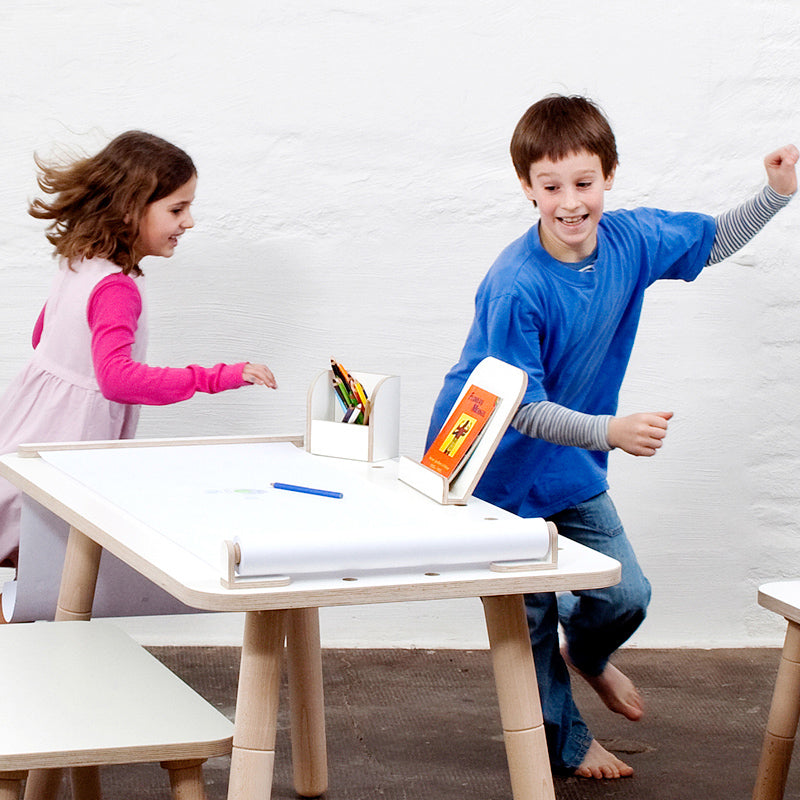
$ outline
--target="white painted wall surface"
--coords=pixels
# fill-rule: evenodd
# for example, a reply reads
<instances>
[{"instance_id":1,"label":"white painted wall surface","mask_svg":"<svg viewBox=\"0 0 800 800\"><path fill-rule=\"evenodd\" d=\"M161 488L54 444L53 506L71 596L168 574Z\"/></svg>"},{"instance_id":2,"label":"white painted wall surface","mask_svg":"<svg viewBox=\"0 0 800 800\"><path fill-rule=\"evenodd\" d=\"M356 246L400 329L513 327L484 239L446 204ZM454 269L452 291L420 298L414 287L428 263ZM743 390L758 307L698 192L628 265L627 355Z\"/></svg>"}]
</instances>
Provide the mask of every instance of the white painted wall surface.
<instances>
[{"instance_id":1,"label":"white painted wall surface","mask_svg":"<svg viewBox=\"0 0 800 800\"><path fill-rule=\"evenodd\" d=\"M622 163L607 207L644 205L718 213L748 197L763 184L762 158L771 148L800 139L800 5L791 0L678 0L672 3L578 0L568 6L527 0L374 3L366 0L208 3L144 0L5 0L0 18L0 390L29 357L29 335L54 269L40 223L26 215L26 203L36 192L32 154L55 155L61 147L93 152L118 132L136 127L154 131L189 150L200 172L195 225L172 260L146 263L151 295L151 363L164 366L246 359L267 361L281 382L277 394L251 389L143 411L139 436L301 432L307 386L333 354L354 369L402 375L401 453L419 456L431 406L446 370L455 361L471 318L473 291L498 252L535 220L518 186L507 152L512 129L527 106L548 92L586 93L603 104L616 130ZM610 473L613 495L655 590L651 614L633 643L640 646L715 646L778 644L782 625L755 603L759 582L800 575L800 430L796 412L800 386L800 313L797 284L799 206L797 200L740 254L689 285L658 285L651 290L621 401L621 413L668 408L676 413L665 448L652 460L613 453ZM339 610L323 616L325 643L351 645L482 646L485 639L478 602ZM129 622L143 641L237 640L239 617Z\"/></svg>"}]
</instances>

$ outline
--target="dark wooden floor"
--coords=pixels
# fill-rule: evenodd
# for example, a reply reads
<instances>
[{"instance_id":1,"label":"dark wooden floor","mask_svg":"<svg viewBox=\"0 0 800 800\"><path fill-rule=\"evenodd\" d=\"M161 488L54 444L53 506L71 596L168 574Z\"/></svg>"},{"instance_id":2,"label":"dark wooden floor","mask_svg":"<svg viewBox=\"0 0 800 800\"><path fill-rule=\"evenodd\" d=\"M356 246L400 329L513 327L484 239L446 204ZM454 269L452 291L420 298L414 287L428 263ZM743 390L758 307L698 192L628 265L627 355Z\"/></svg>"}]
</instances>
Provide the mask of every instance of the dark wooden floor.
<instances>
[{"instance_id":1,"label":"dark wooden floor","mask_svg":"<svg viewBox=\"0 0 800 800\"><path fill-rule=\"evenodd\" d=\"M330 783L327 800L433 798L440 800L498 800L511 797L490 660L487 651L369 650L327 650L323 652ZM555 779L558 800L645 800L746 800L751 793L780 651L770 649L735 650L622 650L615 662L635 680L648 706L645 718L634 724L608 712L583 683L575 686L579 704L597 739L636 768L634 777L617 781L590 781L573 778ZM239 656L237 648L151 648L154 653L203 695L232 718ZM109 768L102 774L107 799L168 797L167 777L155 764ZM273 790L274 800L294 798L289 751L287 703L282 699ZM216 759L206 765L209 800L226 797L228 759ZM800 772L792 766L786 798L800 798Z\"/></svg>"}]
</instances>

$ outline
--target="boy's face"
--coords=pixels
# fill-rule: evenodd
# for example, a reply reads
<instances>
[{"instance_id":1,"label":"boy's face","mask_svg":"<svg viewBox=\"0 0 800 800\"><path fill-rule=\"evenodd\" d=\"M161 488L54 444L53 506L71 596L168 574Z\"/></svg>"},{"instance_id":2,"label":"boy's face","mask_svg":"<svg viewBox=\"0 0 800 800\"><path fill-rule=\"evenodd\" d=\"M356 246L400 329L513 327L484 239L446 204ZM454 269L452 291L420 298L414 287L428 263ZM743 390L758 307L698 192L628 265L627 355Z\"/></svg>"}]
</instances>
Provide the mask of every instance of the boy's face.
<instances>
[{"instance_id":1,"label":"boy's face","mask_svg":"<svg viewBox=\"0 0 800 800\"><path fill-rule=\"evenodd\" d=\"M604 204L604 193L613 186L614 172L604 177L599 156L582 150L557 161L542 159L531 164L529 181L521 180L524 193L538 207L540 214L539 232L542 245L549 254L561 261L575 263L591 255L597 244L597 225L602 215Z\"/></svg>"}]
</instances>

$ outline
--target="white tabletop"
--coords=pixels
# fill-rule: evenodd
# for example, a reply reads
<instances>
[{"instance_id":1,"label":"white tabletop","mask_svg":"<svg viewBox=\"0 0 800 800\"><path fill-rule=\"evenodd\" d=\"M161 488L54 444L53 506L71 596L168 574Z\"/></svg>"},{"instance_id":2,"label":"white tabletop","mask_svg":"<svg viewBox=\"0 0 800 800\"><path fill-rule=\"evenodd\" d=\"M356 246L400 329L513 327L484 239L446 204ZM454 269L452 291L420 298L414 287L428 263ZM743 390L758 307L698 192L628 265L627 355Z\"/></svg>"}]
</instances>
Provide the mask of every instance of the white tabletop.
<instances>
[{"instance_id":1,"label":"white tabletop","mask_svg":"<svg viewBox=\"0 0 800 800\"><path fill-rule=\"evenodd\" d=\"M102 477L88 477L80 472L82 465L67 473L59 466L40 457L0 456L0 473L25 492L186 604L200 609L238 611L514 594L599 587L618 582L620 569L618 562L559 536L558 568L500 574L480 565L455 565L436 570L352 570L345 574L292 574L290 585L263 588L227 588L221 584L221 558L210 557L203 548L188 545L174 525L184 514L190 518L189 534L203 527L203 520L191 518L195 505L185 479L169 460L176 449L184 449L193 464L189 471L200 475L217 475L220 464L244 464L243 476L246 476L258 452L252 444L208 444L175 448L169 440L154 448L118 447L100 452L100 460L113 450L113 466L110 460L100 473ZM301 476L288 469L245 483L245 477L236 477L239 484L208 486L214 503L231 510L231 530L214 530L214 550L235 534L242 507L253 510L248 526L263 524L295 533L294 521L283 511L276 514L275 519L260 519L257 488L267 486L270 479L335 489L330 474L340 477L338 484L346 489L357 486L359 498L354 524L367 527L379 537L382 530L402 526L432 525L434 528L508 523L510 525L520 520L508 513L472 497L465 507L441 506L396 479L397 462L362 463L307 455ZM313 497L303 506L322 510L311 514L304 524L323 524L331 505L342 501ZM126 466L129 480L124 488L111 471ZM141 452L150 450L150 467L142 467ZM160 468L154 468L153 453L163 455ZM245 490L253 489L251 507ZM299 498L283 498L288 503Z\"/></svg>"},{"instance_id":2,"label":"white tabletop","mask_svg":"<svg viewBox=\"0 0 800 800\"><path fill-rule=\"evenodd\" d=\"M784 581L767 583L759 587L758 596L758 601L760 605L795 622L800 623L800 580L794 581Z\"/></svg>"}]
</instances>

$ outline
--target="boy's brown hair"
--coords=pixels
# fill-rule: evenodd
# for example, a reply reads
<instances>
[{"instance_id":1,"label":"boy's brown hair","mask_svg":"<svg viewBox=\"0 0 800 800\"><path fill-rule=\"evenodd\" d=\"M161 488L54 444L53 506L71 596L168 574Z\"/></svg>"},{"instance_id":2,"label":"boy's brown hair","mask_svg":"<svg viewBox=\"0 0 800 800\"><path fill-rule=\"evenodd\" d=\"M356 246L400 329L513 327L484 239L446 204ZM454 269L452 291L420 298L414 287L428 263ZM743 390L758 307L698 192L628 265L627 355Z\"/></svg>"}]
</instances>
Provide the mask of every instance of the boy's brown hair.
<instances>
[{"instance_id":1,"label":"boy's brown hair","mask_svg":"<svg viewBox=\"0 0 800 800\"><path fill-rule=\"evenodd\" d=\"M604 178L610 176L618 163L618 158L614 134L608 121L599 107L590 99L580 96L550 95L537 102L528 109L517 124L511 140L510 150L513 163L519 178L530 184L530 170L533 163L544 158L556 161L583 150L598 156L601 162Z\"/></svg>"},{"instance_id":2,"label":"boy's brown hair","mask_svg":"<svg viewBox=\"0 0 800 800\"><path fill-rule=\"evenodd\" d=\"M129 131L117 137L96 155L63 164L47 163L34 156L40 171L38 183L42 191L56 196L49 202L37 198L29 204L29 214L38 219L52 220L46 235L58 254L70 261L81 258L105 258L120 266L124 274L142 274L135 260L134 247L142 214L146 206L171 194L197 174L190 157L181 149L161 138L141 131Z\"/></svg>"}]
</instances>

